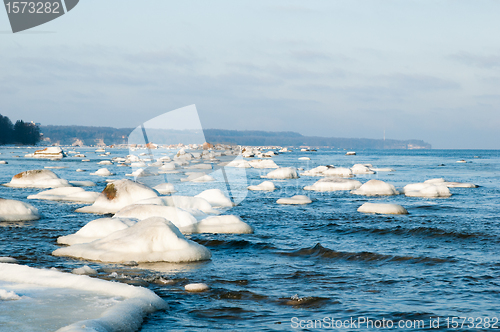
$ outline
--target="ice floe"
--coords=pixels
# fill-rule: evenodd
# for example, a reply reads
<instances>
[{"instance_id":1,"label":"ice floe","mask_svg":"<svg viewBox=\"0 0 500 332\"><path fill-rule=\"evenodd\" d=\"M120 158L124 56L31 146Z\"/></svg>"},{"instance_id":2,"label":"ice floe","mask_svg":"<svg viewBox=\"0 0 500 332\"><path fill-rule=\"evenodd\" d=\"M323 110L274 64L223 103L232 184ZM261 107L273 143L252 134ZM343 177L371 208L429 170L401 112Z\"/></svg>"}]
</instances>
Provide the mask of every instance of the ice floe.
<instances>
[{"instance_id":1,"label":"ice floe","mask_svg":"<svg viewBox=\"0 0 500 332\"><path fill-rule=\"evenodd\" d=\"M29 195L27 199L38 199L43 200L62 201L66 201L86 203L92 203L96 200L100 193L92 192L88 192L81 188L77 187L64 187L62 188L57 188L43 191L34 195Z\"/></svg>"},{"instance_id":2,"label":"ice floe","mask_svg":"<svg viewBox=\"0 0 500 332\"><path fill-rule=\"evenodd\" d=\"M400 194L393 185L379 180L370 180L357 189L350 192L353 193L351 194L370 196L396 195Z\"/></svg>"},{"instance_id":3,"label":"ice floe","mask_svg":"<svg viewBox=\"0 0 500 332\"><path fill-rule=\"evenodd\" d=\"M3 184L4 186L22 188L47 188L68 187L73 186L66 180L59 178L56 174L49 170L43 169L45 170L30 170L14 175L9 183Z\"/></svg>"},{"instance_id":4,"label":"ice floe","mask_svg":"<svg viewBox=\"0 0 500 332\"><path fill-rule=\"evenodd\" d=\"M12 221L27 221L36 220L40 219L40 215L38 211L35 207L30 204L15 200L5 199L0 198L0 222L5 221L9 222Z\"/></svg>"},{"instance_id":5,"label":"ice floe","mask_svg":"<svg viewBox=\"0 0 500 332\"><path fill-rule=\"evenodd\" d=\"M121 263L130 261L141 262L170 262L175 263L200 261L210 259L211 255L210 251L205 247L185 238L176 226L166 219L159 217L153 217L138 222L134 225L123 230L115 232L102 239L89 243L75 244L68 247L60 248L54 251L52 255L59 256L65 256L104 262Z\"/></svg>"},{"instance_id":6,"label":"ice floe","mask_svg":"<svg viewBox=\"0 0 500 332\"><path fill-rule=\"evenodd\" d=\"M340 178L324 178L316 182L312 185L304 187L304 190L323 191L332 191L353 190L357 189L362 186L361 182L356 180Z\"/></svg>"},{"instance_id":7,"label":"ice floe","mask_svg":"<svg viewBox=\"0 0 500 332\"><path fill-rule=\"evenodd\" d=\"M312 203L312 200L308 197L304 195L296 195L289 198L281 198L276 201L278 204L289 205L302 205Z\"/></svg>"},{"instance_id":8,"label":"ice floe","mask_svg":"<svg viewBox=\"0 0 500 332\"><path fill-rule=\"evenodd\" d=\"M359 207L357 211L360 212L366 213L385 214L408 214L407 210L403 207L401 205L384 203L365 203Z\"/></svg>"},{"instance_id":9,"label":"ice floe","mask_svg":"<svg viewBox=\"0 0 500 332\"><path fill-rule=\"evenodd\" d=\"M153 292L145 288L97 279L86 276L60 272L55 270L37 269L26 266L0 263L0 280L10 283L15 289L19 289L30 296L21 296L11 306L18 306L12 310L20 311L24 309L23 318L15 324L26 331L31 330L35 326L44 328L40 330L54 330L61 326L61 321L66 323L57 331L101 331L105 332L118 331L135 331L139 330L144 317L148 314L168 307L165 301L160 298ZM105 307L94 310L86 310L92 304L77 300L84 294L88 294L108 303ZM57 318L39 314L44 311L50 312L55 310L61 317ZM51 306L51 310L49 310L43 306ZM60 308L52 307L59 304ZM79 314L83 310L85 314ZM58 300L54 301L55 296Z\"/></svg>"}]
</instances>

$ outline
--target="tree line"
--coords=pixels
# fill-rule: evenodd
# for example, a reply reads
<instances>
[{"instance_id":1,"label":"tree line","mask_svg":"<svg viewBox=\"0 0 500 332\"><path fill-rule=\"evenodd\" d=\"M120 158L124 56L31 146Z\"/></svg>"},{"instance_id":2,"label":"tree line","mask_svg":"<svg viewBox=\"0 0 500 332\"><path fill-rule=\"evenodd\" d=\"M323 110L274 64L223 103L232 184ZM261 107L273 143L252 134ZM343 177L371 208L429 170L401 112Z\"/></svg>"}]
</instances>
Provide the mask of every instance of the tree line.
<instances>
[{"instance_id":1,"label":"tree line","mask_svg":"<svg viewBox=\"0 0 500 332\"><path fill-rule=\"evenodd\" d=\"M36 145L40 141L41 137L40 130L38 126L32 123L25 122L21 120L17 120L14 125L9 118L0 114L0 145L8 144Z\"/></svg>"}]
</instances>

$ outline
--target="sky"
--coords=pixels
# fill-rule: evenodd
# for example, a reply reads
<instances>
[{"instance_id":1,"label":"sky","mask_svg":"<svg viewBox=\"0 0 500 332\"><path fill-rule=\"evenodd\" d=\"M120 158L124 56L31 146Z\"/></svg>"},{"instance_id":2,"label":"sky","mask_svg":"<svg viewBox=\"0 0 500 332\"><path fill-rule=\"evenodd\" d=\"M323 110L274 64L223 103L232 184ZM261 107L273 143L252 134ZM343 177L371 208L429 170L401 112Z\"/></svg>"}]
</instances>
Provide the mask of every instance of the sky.
<instances>
[{"instance_id":1,"label":"sky","mask_svg":"<svg viewBox=\"0 0 500 332\"><path fill-rule=\"evenodd\" d=\"M55 20L24 32L13 34L5 11L0 11L0 113L14 120L34 121L46 125L89 125L133 128L163 113L190 105L196 105L203 128L279 131L295 131L305 135L337 137L383 138L398 139L422 139L432 144L433 148L500 149L500 1L422 0L356 0L334 1L255 0L167 1L82 0L72 11Z\"/></svg>"}]
</instances>

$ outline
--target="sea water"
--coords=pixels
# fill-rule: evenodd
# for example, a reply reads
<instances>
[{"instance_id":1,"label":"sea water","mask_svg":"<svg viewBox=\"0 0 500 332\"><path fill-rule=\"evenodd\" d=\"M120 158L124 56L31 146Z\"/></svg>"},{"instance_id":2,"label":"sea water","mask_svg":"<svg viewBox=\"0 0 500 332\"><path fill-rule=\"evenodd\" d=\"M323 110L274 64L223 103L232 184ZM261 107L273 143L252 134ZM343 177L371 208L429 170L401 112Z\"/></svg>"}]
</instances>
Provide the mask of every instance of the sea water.
<instances>
[{"instance_id":1,"label":"sea water","mask_svg":"<svg viewBox=\"0 0 500 332\"><path fill-rule=\"evenodd\" d=\"M98 215L74 213L82 204L27 200L27 196L41 191L41 189L0 187L0 197L25 201L38 208L43 217L35 222L0 223L0 256L16 257L19 263L39 268L56 268L66 272L87 265L98 271L96 277L149 288L168 302L170 309L149 315L144 322L142 331L279 331L332 329L332 323L345 322L336 330L378 330L378 322L393 322L395 328L402 322L402 330L415 331L429 330L437 323L441 330L455 331L454 321L463 329L476 329L488 319L491 325L500 318L500 151L470 150L375 150L357 151L357 156L346 156L344 150L320 149L315 152L295 151L272 157L278 165L309 169L321 165L349 167L356 163L371 164L375 167L390 167L396 171L355 176L361 183L376 178L401 188L408 184L436 178L477 184L479 188L451 188L452 197L442 199L412 198L403 196L369 197L353 195L348 192L317 192L301 190L321 178L304 176L293 180L274 180L277 190L270 192L248 192L240 204L224 213L238 215L255 229L254 234L234 235L198 234L187 237L211 249L213 255L210 261L188 264L157 263L128 266L92 262L52 256L51 252L59 247L56 242L57 237L74 233ZM86 163L71 156L60 161L36 160L22 157L34 149L9 147L0 149L0 158L10 164L0 166L0 183L9 182L12 176L22 171L50 166L62 166L67 168L51 169L62 178L69 180L92 180L98 185L84 189L100 192L106 185L105 178L89 174L104 166L117 175L108 178L114 179L125 178L132 168L96 164L110 157L102 157L89 148L77 148L92 161ZM366 202L401 204L409 211L408 215L379 215L358 213L357 208ZM314 202L303 206L278 205L275 200L297 194L308 195ZM246 169L248 185L259 184L270 170ZM201 293L186 293L185 284L205 282L211 290ZM128 155L128 150L109 149L112 157ZM355 325L364 318L368 325ZM80 167L88 172L75 172ZM310 156L307 161L297 159ZM468 163L456 163L463 159Z\"/></svg>"}]
</instances>

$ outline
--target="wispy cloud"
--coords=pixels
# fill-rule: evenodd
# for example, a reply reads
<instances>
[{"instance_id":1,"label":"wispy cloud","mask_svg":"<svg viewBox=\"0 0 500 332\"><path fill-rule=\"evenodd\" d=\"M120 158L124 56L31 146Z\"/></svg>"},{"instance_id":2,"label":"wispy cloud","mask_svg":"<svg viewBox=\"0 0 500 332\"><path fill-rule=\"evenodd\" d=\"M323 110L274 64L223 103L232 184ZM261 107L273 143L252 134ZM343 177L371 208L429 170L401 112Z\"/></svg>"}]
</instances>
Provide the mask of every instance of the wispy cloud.
<instances>
[{"instance_id":1,"label":"wispy cloud","mask_svg":"<svg viewBox=\"0 0 500 332\"><path fill-rule=\"evenodd\" d=\"M463 64L470 66L485 68L500 68L500 54L480 55L467 52L460 52L449 56L450 58Z\"/></svg>"}]
</instances>

